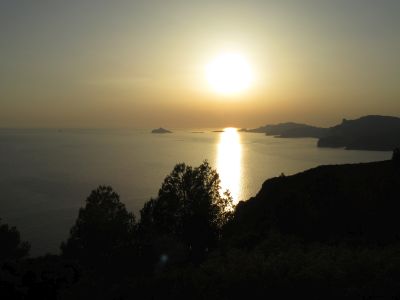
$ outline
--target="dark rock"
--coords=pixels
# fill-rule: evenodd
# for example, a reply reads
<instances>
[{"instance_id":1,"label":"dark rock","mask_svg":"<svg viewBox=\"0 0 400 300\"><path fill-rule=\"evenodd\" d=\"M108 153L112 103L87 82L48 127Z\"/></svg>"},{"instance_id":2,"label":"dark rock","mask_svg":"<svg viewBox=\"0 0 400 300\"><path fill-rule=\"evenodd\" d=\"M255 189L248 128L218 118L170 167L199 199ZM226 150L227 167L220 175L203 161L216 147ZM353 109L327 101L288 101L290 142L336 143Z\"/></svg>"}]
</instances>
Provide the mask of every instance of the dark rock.
<instances>
[{"instance_id":1,"label":"dark rock","mask_svg":"<svg viewBox=\"0 0 400 300\"><path fill-rule=\"evenodd\" d=\"M161 134L168 133L172 133L172 132L168 130L161 127L157 129L153 129L152 132L152 133Z\"/></svg>"},{"instance_id":2,"label":"dark rock","mask_svg":"<svg viewBox=\"0 0 400 300\"><path fill-rule=\"evenodd\" d=\"M318 147L343 147L347 149L360 150L390 151L400 146L400 118L387 116L378 116L372 115L353 120L349 120L343 119L342 123L327 130L326 135L320 138L318 142Z\"/></svg>"}]
</instances>

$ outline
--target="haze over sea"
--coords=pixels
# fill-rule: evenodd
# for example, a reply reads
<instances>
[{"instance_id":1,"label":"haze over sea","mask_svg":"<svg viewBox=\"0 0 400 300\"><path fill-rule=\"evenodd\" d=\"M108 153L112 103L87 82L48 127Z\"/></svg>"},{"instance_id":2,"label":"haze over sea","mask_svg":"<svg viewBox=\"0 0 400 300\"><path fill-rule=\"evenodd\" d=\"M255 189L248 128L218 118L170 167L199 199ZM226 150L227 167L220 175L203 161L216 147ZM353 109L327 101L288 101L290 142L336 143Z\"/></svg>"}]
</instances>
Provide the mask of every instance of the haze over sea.
<instances>
[{"instance_id":1,"label":"haze over sea","mask_svg":"<svg viewBox=\"0 0 400 300\"><path fill-rule=\"evenodd\" d=\"M102 184L110 185L120 194L122 202L137 216L145 201L156 196L163 180L176 163L183 162L197 167L205 158L217 169L220 175L223 187L230 190L235 201L246 200L256 194L265 180L283 173L288 175L320 165L364 162L390 159L391 152L357 151L346 151L342 149L317 149L315 139L284 139L268 137L263 134L238 132L234 129L229 129L224 132L213 132L206 130L202 133L194 133L190 130L175 131L171 134L149 134L150 130L109 130L69 129L62 130L16 129L1 129L0 134L0 185L0 215L4 222L17 226L24 239L32 242L32 256L49 252L57 253L62 240L66 239L70 228L75 222L79 209L84 203L91 190Z\"/></svg>"}]
</instances>

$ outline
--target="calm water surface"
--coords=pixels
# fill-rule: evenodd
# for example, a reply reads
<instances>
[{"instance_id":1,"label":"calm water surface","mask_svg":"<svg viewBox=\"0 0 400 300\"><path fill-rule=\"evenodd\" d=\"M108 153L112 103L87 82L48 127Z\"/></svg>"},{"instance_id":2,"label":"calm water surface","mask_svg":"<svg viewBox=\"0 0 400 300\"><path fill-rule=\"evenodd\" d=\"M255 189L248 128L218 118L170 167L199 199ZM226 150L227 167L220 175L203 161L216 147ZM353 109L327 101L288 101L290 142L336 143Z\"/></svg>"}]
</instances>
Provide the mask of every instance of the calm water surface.
<instances>
[{"instance_id":1,"label":"calm water surface","mask_svg":"<svg viewBox=\"0 0 400 300\"><path fill-rule=\"evenodd\" d=\"M79 207L83 206L90 191L100 184L112 185L128 208L136 213L149 198L155 196L163 180L177 162L183 162L197 167L206 158L218 171L221 178L223 189L229 189L235 200L245 200L256 194L265 180L283 173L288 175L323 164L336 164L375 161L390 158L391 152L355 151L347 151L339 149L317 149L315 139L280 139L253 133L240 133L233 129L227 129L221 133L210 132L194 133L187 131L177 131L172 134L156 135L143 130L44 130L0 130L0 217L3 221L17 226L25 240L32 242L32 254L36 255L48 252L56 253L61 241L67 239L69 228L73 225L78 213Z\"/></svg>"}]
</instances>

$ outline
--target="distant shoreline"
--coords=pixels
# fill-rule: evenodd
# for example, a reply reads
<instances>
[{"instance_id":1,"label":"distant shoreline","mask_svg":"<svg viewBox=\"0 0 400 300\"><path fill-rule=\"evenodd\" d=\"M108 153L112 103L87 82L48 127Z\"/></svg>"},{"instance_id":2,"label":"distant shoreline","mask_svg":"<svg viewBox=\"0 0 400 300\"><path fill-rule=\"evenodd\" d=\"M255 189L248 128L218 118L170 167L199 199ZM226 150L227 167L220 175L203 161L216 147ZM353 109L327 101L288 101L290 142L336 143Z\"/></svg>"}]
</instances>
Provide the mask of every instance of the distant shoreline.
<instances>
[{"instance_id":1,"label":"distant shoreline","mask_svg":"<svg viewBox=\"0 0 400 300\"><path fill-rule=\"evenodd\" d=\"M342 148L346 150L386 151L392 151L396 148L400 147L400 118L389 116L369 115L353 120L342 119L342 123L329 128L324 128L291 122L267 125L252 129L240 129L240 132L245 132L262 133L268 136L273 136L279 138L318 138L317 147L324 148Z\"/></svg>"}]
</instances>

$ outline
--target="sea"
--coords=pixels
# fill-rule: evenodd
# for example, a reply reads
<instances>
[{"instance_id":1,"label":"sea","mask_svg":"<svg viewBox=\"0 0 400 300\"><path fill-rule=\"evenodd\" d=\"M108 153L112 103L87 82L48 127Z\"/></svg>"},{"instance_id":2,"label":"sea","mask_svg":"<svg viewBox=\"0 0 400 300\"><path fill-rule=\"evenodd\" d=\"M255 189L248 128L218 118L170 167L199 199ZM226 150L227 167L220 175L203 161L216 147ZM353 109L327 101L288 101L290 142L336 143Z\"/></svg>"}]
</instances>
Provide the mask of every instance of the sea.
<instances>
[{"instance_id":1,"label":"sea","mask_svg":"<svg viewBox=\"0 0 400 300\"><path fill-rule=\"evenodd\" d=\"M57 254L61 242L67 239L71 227L78 216L79 208L85 206L85 200L92 190L101 185L110 185L120 195L121 200L136 217L145 202L156 196L163 181L177 163L183 162L194 167L206 160L219 172L221 181L221 192L228 188L235 202L244 201L256 195L265 180L282 174L289 175L321 165L355 163L385 160L391 158L391 152L362 151L338 149L317 148L317 139L306 138L286 139L267 136L257 133L240 132L234 128L227 128L222 131L204 130L177 130L169 134L152 134L150 130L114 129L0 129L0 214L1 222L16 226L20 232L22 239L31 242L31 257L48 253Z\"/></svg>"}]
</instances>

